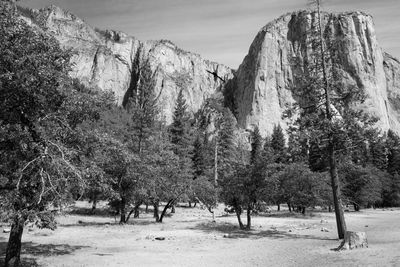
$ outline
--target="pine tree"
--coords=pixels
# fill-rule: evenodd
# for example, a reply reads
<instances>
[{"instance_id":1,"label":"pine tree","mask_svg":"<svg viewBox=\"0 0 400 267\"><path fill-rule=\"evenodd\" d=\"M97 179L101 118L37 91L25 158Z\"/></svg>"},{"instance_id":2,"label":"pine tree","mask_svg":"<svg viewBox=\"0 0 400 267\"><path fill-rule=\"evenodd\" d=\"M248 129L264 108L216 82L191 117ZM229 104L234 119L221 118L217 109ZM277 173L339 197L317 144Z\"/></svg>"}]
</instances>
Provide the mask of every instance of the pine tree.
<instances>
[{"instance_id":1,"label":"pine tree","mask_svg":"<svg viewBox=\"0 0 400 267\"><path fill-rule=\"evenodd\" d=\"M274 125L273 132L271 136L271 147L273 150L276 157L275 160L277 163L281 163L285 161L286 160L286 156L285 137L283 131L283 130L279 124L278 125Z\"/></svg>"},{"instance_id":2,"label":"pine tree","mask_svg":"<svg viewBox=\"0 0 400 267\"><path fill-rule=\"evenodd\" d=\"M179 155L182 156L188 155L190 146L189 123L189 118L187 110L187 105L183 95L183 91L182 88L179 92L176 102L173 116L173 120L172 124L170 128L170 136L171 142L174 147L174 152Z\"/></svg>"},{"instance_id":3,"label":"pine tree","mask_svg":"<svg viewBox=\"0 0 400 267\"><path fill-rule=\"evenodd\" d=\"M151 69L150 63L147 60L139 71L139 82L132 97L128 101L126 108L131 115L133 125L132 134L134 138L133 143L134 151L138 153L142 153L143 149L153 132L155 126L155 122L158 114L158 111L155 94L155 83L154 74Z\"/></svg>"},{"instance_id":4,"label":"pine tree","mask_svg":"<svg viewBox=\"0 0 400 267\"><path fill-rule=\"evenodd\" d=\"M388 167L388 162L387 151L385 142L384 137L375 135L372 140L371 140L369 145L370 147L370 151L371 161L374 166L379 169L383 171L385 171Z\"/></svg>"},{"instance_id":5,"label":"pine tree","mask_svg":"<svg viewBox=\"0 0 400 267\"><path fill-rule=\"evenodd\" d=\"M260 160L262 153L262 138L258 127L257 125L251 135L251 154L250 163L253 164Z\"/></svg>"},{"instance_id":6,"label":"pine tree","mask_svg":"<svg viewBox=\"0 0 400 267\"><path fill-rule=\"evenodd\" d=\"M196 138L193 146L194 148L193 155L193 159L194 179L204 175L206 172L206 164L207 166L206 159L206 153L205 148L203 143L204 137L203 139L199 133Z\"/></svg>"},{"instance_id":7,"label":"pine tree","mask_svg":"<svg viewBox=\"0 0 400 267\"><path fill-rule=\"evenodd\" d=\"M388 150L388 161L387 170L390 174L394 175L395 173L400 174L400 139L392 130L388 130L387 137L386 146Z\"/></svg>"},{"instance_id":8,"label":"pine tree","mask_svg":"<svg viewBox=\"0 0 400 267\"><path fill-rule=\"evenodd\" d=\"M217 141L218 151L217 149L218 155L217 159L218 163L218 176L224 177L228 175L232 170L232 163L235 159L236 154L235 141L235 137L234 133L236 129L236 120L232 113L229 109L225 108L223 112L223 117L218 136L216 140Z\"/></svg>"}]
</instances>

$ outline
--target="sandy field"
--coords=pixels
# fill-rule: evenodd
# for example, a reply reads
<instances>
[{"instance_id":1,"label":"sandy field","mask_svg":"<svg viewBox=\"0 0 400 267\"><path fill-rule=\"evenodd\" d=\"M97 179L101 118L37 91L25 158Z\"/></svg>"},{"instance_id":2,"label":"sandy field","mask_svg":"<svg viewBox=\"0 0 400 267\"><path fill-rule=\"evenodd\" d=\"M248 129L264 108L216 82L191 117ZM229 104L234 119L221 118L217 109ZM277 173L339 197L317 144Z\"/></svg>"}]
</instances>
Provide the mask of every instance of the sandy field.
<instances>
[{"instance_id":1,"label":"sandy field","mask_svg":"<svg viewBox=\"0 0 400 267\"><path fill-rule=\"evenodd\" d=\"M400 209L363 210L359 212L346 212L348 229L354 231L366 231L370 248L339 252L332 250L339 246L333 213L318 212L305 216L284 212L253 216L253 231L238 231L236 216L224 214L222 204L217 213L216 222L212 223L209 211L198 208L177 207L175 214L166 218L162 224L154 222L151 212L147 214L142 210L139 219L132 219L128 225L118 225L112 216L65 215L58 217L59 225L57 230L26 229L23 238L23 250L22 255L24 266L178 266L389 266L400 266ZM0 252L3 259L8 234L0 233ZM83 208L84 203L80 203L78 207ZM155 240L162 236L165 240Z\"/></svg>"}]
</instances>

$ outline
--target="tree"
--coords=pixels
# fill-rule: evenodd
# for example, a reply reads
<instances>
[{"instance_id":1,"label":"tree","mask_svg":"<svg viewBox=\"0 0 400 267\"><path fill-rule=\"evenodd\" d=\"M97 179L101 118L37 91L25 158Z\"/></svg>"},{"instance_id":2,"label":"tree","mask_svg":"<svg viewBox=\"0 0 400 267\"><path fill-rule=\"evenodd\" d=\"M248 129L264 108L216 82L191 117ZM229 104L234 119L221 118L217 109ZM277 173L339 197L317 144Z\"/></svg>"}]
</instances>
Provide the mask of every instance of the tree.
<instances>
[{"instance_id":1,"label":"tree","mask_svg":"<svg viewBox=\"0 0 400 267\"><path fill-rule=\"evenodd\" d=\"M183 89L181 89L178 94L175 106L172 125L170 127L170 140L174 147L175 154L182 156L186 156L190 148L189 124L189 116L187 110L187 105L183 95Z\"/></svg>"},{"instance_id":2,"label":"tree","mask_svg":"<svg viewBox=\"0 0 400 267\"><path fill-rule=\"evenodd\" d=\"M259 200L263 191L264 193L265 171L266 166L262 156L262 138L259 131L258 127L255 128L251 135L251 150L249 171L247 175L248 176L242 175L243 181L243 186L245 197L247 204L247 223L246 227L248 230L251 229L251 214L255 206Z\"/></svg>"},{"instance_id":3,"label":"tree","mask_svg":"<svg viewBox=\"0 0 400 267\"><path fill-rule=\"evenodd\" d=\"M339 173L342 179L343 187L343 195L349 203L353 204L355 211L359 211L361 206L365 206L374 205L382 201L383 184L387 176L385 173L376 168L372 166L368 166L364 167L353 163L344 163L339 166Z\"/></svg>"},{"instance_id":4,"label":"tree","mask_svg":"<svg viewBox=\"0 0 400 267\"><path fill-rule=\"evenodd\" d=\"M157 135L154 136L151 143L151 148L146 156L147 166L147 170L144 175L148 190L148 197L153 203L156 222L162 222L168 208L169 208L192 187L193 176L189 168L182 168L183 163L181 157L175 153L173 144L168 141L168 136L165 130L161 128ZM159 216L158 212L160 201L164 201L167 203Z\"/></svg>"},{"instance_id":5,"label":"tree","mask_svg":"<svg viewBox=\"0 0 400 267\"><path fill-rule=\"evenodd\" d=\"M257 125L251 135L251 155L250 162L251 164L255 164L257 161L261 160L262 150L263 149L262 144L262 138L260 134L258 126Z\"/></svg>"},{"instance_id":6,"label":"tree","mask_svg":"<svg viewBox=\"0 0 400 267\"><path fill-rule=\"evenodd\" d=\"M70 53L61 49L56 40L37 29L29 27L18 15L14 3L0 1L0 51L0 105L2 109L0 116L0 188L2 199L8 201L1 206L9 213L12 225L6 252L5 266L20 266L21 239L26 220L35 222L39 227L55 228L54 213L48 207L60 205L82 195L86 182L82 171L87 163L85 153L75 148L83 140L76 126L80 123L78 117L92 117L97 111L86 106L87 102L77 105L77 97L80 93L68 76Z\"/></svg>"},{"instance_id":7,"label":"tree","mask_svg":"<svg viewBox=\"0 0 400 267\"><path fill-rule=\"evenodd\" d=\"M279 184L280 198L286 202L290 208L296 206L304 214L307 207L308 207L324 204L324 193L327 189L326 177L326 173L314 173L303 163L293 163L286 166L278 172L274 174Z\"/></svg>"},{"instance_id":8,"label":"tree","mask_svg":"<svg viewBox=\"0 0 400 267\"><path fill-rule=\"evenodd\" d=\"M140 154L143 150L143 147L153 132L158 113L159 111L157 107L157 99L155 95L155 83L154 74L151 69L149 61L145 61L144 65L139 70L139 81L132 97L128 101L126 108L131 117L133 123L131 133L134 138L132 144L135 152Z\"/></svg>"},{"instance_id":9,"label":"tree","mask_svg":"<svg viewBox=\"0 0 400 267\"><path fill-rule=\"evenodd\" d=\"M279 124L278 125L274 125L273 132L271 136L271 141L270 145L273 150L275 154L276 160L275 158L276 163L281 163L285 161L285 154L286 150L285 143L285 137L283 131L283 130Z\"/></svg>"},{"instance_id":10,"label":"tree","mask_svg":"<svg viewBox=\"0 0 400 267\"><path fill-rule=\"evenodd\" d=\"M387 134L387 137L386 146L388 150L388 161L387 170L390 174L395 175L393 174L399 173L400 175L400 139L393 131L389 130Z\"/></svg>"},{"instance_id":11,"label":"tree","mask_svg":"<svg viewBox=\"0 0 400 267\"><path fill-rule=\"evenodd\" d=\"M346 227L340 190L340 182L338 174L337 159L338 154L344 154L360 144L365 142L366 138L364 134L377 120L366 115L363 111L354 109L355 104L365 99L363 90L354 86L341 83L342 79L340 68L338 41L341 37L340 32L333 32L332 27L323 27L323 15L320 9L320 0L314 0L315 10L311 15L313 17L307 37L307 46L303 48L307 54L307 58L295 57L296 63L304 67L302 73L295 74L296 86L293 91L299 99L298 104L300 115L297 121L297 131L302 131L307 135L309 144L314 146L321 154L321 160L325 162L330 174L332 191L338 232L338 238L343 239L346 231ZM335 39L331 36L335 35Z\"/></svg>"},{"instance_id":12,"label":"tree","mask_svg":"<svg viewBox=\"0 0 400 267\"><path fill-rule=\"evenodd\" d=\"M198 134L195 140L193 147L194 151L193 152L193 159L192 157L193 163L194 175L194 179L196 179L201 176L205 175L207 167L206 157L206 153L203 141L204 137L203 139L200 134Z\"/></svg>"},{"instance_id":13,"label":"tree","mask_svg":"<svg viewBox=\"0 0 400 267\"><path fill-rule=\"evenodd\" d=\"M188 114L186 102L183 95L183 88L181 88L178 95L173 116L173 121L170 127L170 141L174 152L179 158L179 163L180 173L182 177L187 177L189 178L192 174L192 154L193 150L192 145L192 138L190 130L190 115ZM173 201L171 204L173 214L175 211L175 206ZM189 183L192 181L188 181L188 185Z\"/></svg>"}]
</instances>

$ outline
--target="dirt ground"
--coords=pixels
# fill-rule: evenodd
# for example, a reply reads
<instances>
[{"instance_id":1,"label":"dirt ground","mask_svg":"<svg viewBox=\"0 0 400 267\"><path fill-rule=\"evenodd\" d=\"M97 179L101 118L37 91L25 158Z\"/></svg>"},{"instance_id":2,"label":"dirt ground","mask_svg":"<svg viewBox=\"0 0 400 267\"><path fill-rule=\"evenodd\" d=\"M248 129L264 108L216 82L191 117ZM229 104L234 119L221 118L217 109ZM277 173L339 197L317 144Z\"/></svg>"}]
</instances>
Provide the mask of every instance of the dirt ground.
<instances>
[{"instance_id":1,"label":"dirt ground","mask_svg":"<svg viewBox=\"0 0 400 267\"><path fill-rule=\"evenodd\" d=\"M238 231L236 216L224 214L222 204L217 213L216 223L211 222L211 217L207 210L197 208L178 207L175 214L166 218L162 224L154 223L151 212L147 214L142 211L139 219L132 219L128 225L121 226L110 216L65 215L58 218L59 226L57 230L26 229L23 238L23 258L24 266L110 266L260 266L400 266L400 209L364 210L360 212L346 212L348 229L354 231L366 231L370 248L339 252L332 250L339 245L333 213L317 212L307 216L293 215L285 212L254 216L253 221L253 231ZM0 233L0 250L3 258L8 234ZM84 208L85 203L79 203L79 208ZM155 237L165 237L161 242Z\"/></svg>"}]
</instances>

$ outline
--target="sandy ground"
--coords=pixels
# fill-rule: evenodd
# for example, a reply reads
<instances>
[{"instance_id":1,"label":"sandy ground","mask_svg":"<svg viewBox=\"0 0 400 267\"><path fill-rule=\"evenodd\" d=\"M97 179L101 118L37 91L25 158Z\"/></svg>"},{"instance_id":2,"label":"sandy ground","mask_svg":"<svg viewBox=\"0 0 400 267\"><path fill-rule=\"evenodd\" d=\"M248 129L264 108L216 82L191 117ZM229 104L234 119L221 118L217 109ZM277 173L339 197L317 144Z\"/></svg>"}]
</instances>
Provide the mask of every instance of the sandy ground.
<instances>
[{"instance_id":1,"label":"sandy ground","mask_svg":"<svg viewBox=\"0 0 400 267\"><path fill-rule=\"evenodd\" d=\"M339 252L333 251L340 243L336 238L336 228L333 213L314 213L313 216L289 215L284 212L279 214L255 216L253 220L253 231L238 231L235 215L224 215L222 206L218 212L217 222L212 224L209 212L198 208L178 207L173 217L166 217L163 224L154 223L151 214L141 213L139 219L134 219L128 225L119 226L112 217L73 215L59 216L59 228L55 231L34 229L25 231L23 238L23 257L25 266L177 266L400 266L400 209L374 210L365 210L358 213L352 212L345 213L349 231L366 231L370 248ZM0 233L0 249L3 258L8 234ZM165 237L163 241L154 240L157 237ZM329 232L321 231L325 227Z\"/></svg>"}]
</instances>

